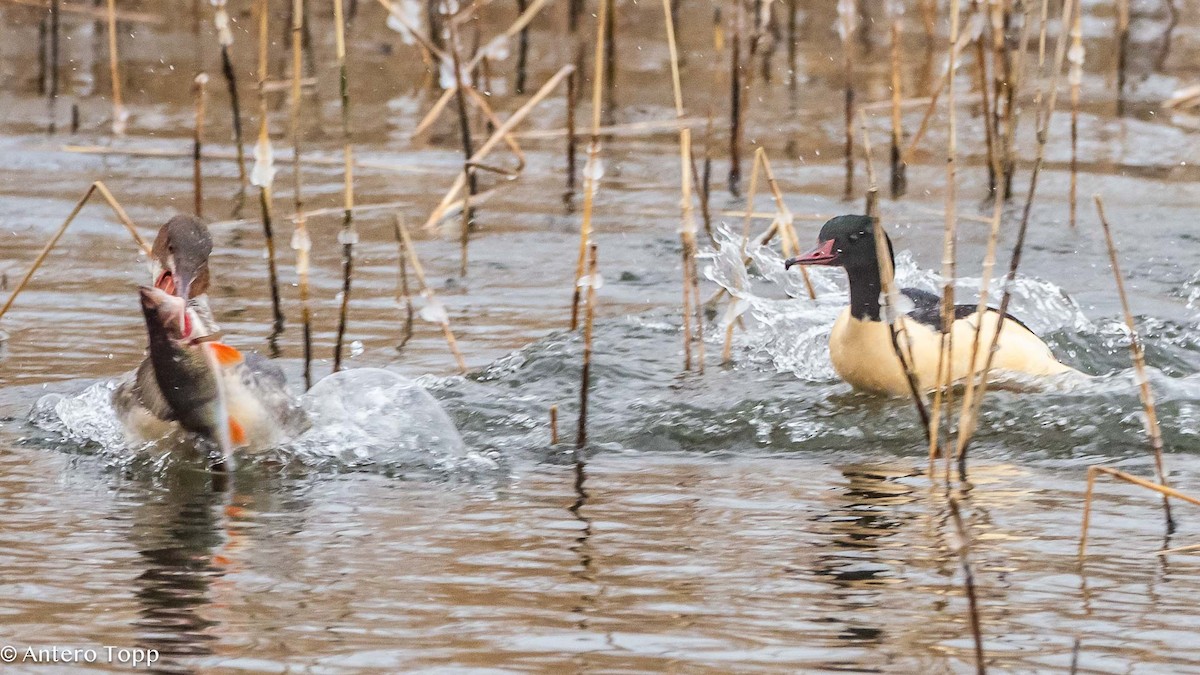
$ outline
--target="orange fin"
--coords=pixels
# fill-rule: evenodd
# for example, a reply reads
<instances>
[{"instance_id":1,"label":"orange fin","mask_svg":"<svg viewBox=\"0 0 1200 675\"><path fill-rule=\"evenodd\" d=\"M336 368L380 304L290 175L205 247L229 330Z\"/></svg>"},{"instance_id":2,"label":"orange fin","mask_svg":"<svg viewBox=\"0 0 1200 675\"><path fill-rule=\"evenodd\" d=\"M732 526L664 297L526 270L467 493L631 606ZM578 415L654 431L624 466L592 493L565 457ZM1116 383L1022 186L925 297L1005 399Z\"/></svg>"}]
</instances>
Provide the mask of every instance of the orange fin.
<instances>
[{"instance_id":1,"label":"orange fin","mask_svg":"<svg viewBox=\"0 0 1200 675\"><path fill-rule=\"evenodd\" d=\"M230 366L240 364L244 359L243 355L235 348L220 342L213 342L208 343L216 357L218 363L222 366Z\"/></svg>"},{"instance_id":2,"label":"orange fin","mask_svg":"<svg viewBox=\"0 0 1200 675\"><path fill-rule=\"evenodd\" d=\"M246 445L246 435L242 426L233 417L229 417L228 422L231 442L236 445Z\"/></svg>"}]
</instances>

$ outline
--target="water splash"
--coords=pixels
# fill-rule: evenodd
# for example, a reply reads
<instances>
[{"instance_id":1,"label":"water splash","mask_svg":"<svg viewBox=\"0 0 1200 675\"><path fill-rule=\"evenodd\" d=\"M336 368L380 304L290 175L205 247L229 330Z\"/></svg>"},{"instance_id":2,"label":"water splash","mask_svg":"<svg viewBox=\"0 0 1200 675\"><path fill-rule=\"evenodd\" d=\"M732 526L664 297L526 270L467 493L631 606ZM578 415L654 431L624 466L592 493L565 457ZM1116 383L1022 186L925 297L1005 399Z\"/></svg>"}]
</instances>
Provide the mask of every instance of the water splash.
<instances>
[{"instance_id":1,"label":"water splash","mask_svg":"<svg viewBox=\"0 0 1200 675\"><path fill-rule=\"evenodd\" d=\"M329 470L373 468L383 471L418 469L475 472L491 471L498 467L494 460L469 450L440 404L415 381L382 369L350 369L327 376L298 400L312 420L312 426L300 436L278 447L248 456L246 460L300 465ZM149 443L129 439L112 404L112 395L121 379L94 383L77 395L48 394L37 401L27 419L41 433L46 444L65 450L83 450L109 456L118 466L146 460L156 463L169 462L172 451L186 448L194 452L199 439L179 429L161 439Z\"/></svg>"}]
</instances>

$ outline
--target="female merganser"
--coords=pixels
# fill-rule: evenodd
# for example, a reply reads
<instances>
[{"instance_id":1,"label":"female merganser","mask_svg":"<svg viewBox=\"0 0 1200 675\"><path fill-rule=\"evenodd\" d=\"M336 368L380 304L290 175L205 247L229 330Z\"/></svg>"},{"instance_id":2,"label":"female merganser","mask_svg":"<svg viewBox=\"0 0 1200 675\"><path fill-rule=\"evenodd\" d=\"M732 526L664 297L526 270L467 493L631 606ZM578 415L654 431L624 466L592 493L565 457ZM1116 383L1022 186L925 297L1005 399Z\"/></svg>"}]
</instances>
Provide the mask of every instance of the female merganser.
<instances>
[{"instance_id":1,"label":"female merganser","mask_svg":"<svg viewBox=\"0 0 1200 675\"><path fill-rule=\"evenodd\" d=\"M215 442L227 458L239 446L259 451L276 445L285 438L303 431L307 423L306 417L287 391L285 375L277 365L256 354L245 355L230 346L211 340L197 340L187 333L197 322L195 309L179 298L154 287L140 287L140 295L149 341L149 354L132 377L121 383L113 395L114 406L131 436L139 440L152 440L163 437L176 425Z\"/></svg>"},{"instance_id":2,"label":"female merganser","mask_svg":"<svg viewBox=\"0 0 1200 675\"><path fill-rule=\"evenodd\" d=\"M204 223L194 216L173 216L160 230L151 249L156 268L153 289L143 288L141 294L150 342L149 353L135 372L125 377L114 392L112 402L129 436L136 441L155 440L166 436L177 426L211 437L228 450L210 419L204 432L188 416L199 415L206 419L217 414L211 410L214 385L223 393L219 398L229 410L216 416L230 418L241 431L232 435L231 444L259 449L277 444L283 436L300 432L307 421L287 392L283 370L257 354L243 355L232 348L215 342L220 332L208 304L209 264L213 241ZM163 325L164 318L178 323L171 326Z\"/></svg>"},{"instance_id":3,"label":"female merganser","mask_svg":"<svg viewBox=\"0 0 1200 675\"><path fill-rule=\"evenodd\" d=\"M172 295L185 299L200 320L200 324L194 327L193 332L202 337L214 336L220 332L209 307L207 292L210 278L209 261L213 245L211 236L207 227L200 219L189 215L176 215L160 228L152 247L154 269L154 286Z\"/></svg>"},{"instance_id":4,"label":"female merganser","mask_svg":"<svg viewBox=\"0 0 1200 675\"><path fill-rule=\"evenodd\" d=\"M831 362L836 372L855 389L898 396L910 394L909 381L893 348L891 330L881 317L881 284L872 217L846 214L827 221L820 230L818 248L786 261L785 269L795 265L822 265L843 267L847 273L850 290L850 304L835 321L829 340ZM984 369L986 349L999 321L1002 325L989 379L999 379L1004 373L1047 376L1077 371L1059 362L1046 344L1019 320L989 307L981 317L975 305L956 305L952 324L951 381L958 382ZM904 288L899 292L916 307L900 318L911 342L912 365L921 390L936 388L941 342L941 297L918 289ZM972 363L972 348L977 327L982 323L981 345ZM891 243L888 238L888 256L894 260Z\"/></svg>"}]
</instances>

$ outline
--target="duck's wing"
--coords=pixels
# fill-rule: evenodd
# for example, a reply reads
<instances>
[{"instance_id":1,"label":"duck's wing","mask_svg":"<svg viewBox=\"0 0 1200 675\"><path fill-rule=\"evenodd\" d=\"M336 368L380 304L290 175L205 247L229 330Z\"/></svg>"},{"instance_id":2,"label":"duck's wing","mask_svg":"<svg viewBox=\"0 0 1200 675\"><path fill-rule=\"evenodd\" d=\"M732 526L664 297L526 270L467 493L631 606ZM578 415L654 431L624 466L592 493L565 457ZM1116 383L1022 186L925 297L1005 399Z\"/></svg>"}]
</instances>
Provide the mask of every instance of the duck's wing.
<instances>
[{"instance_id":1,"label":"duck's wing","mask_svg":"<svg viewBox=\"0 0 1200 675\"><path fill-rule=\"evenodd\" d=\"M276 363L258 353L251 352L244 355L244 361L236 367L236 376L243 390L259 402L275 424L290 434L302 433L309 425L307 415L288 391L285 373Z\"/></svg>"},{"instance_id":2,"label":"duck's wing","mask_svg":"<svg viewBox=\"0 0 1200 675\"><path fill-rule=\"evenodd\" d=\"M902 288L900 293L913 303L914 308L907 313L908 317L921 324L940 330L942 323L941 297L936 294L919 289L911 288ZM965 319L975 314L978 308L975 304L959 304L954 306L954 320ZM1026 324L1011 314L1006 312L1004 316L1007 320L1012 321L1029 331L1033 332ZM999 313L999 309L988 307L985 311Z\"/></svg>"}]
</instances>

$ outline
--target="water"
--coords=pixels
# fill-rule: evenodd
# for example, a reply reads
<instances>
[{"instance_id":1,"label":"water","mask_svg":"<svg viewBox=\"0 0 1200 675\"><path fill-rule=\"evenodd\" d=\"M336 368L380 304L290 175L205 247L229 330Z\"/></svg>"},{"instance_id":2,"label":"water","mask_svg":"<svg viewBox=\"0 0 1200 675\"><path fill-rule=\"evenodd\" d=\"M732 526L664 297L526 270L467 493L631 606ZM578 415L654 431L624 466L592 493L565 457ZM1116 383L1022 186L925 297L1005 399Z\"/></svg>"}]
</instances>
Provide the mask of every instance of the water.
<instances>
[{"instance_id":1,"label":"water","mask_svg":"<svg viewBox=\"0 0 1200 675\"><path fill-rule=\"evenodd\" d=\"M709 326L705 373L681 373L676 135L671 131L606 138L595 218L601 270L586 462L573 455L582 342L566 330L580 216L563 210L563 138L520 138L528 166L515 182L480 174L492 196L480 206L468 278L459 278L456 222L446 240L418 230L461 164L454 119L442 119L423 140L409 135L440 91L376 5L362 2L351 32L351 89L359 203L399 206L361 212L347 354L352 380L329 380L305 396L318 424L294 443L243 463L221 490L193 461L125 444L103 409L108 383L137 364L146 339L133 289L147 277L144 262L105 206L88 206L3 323L8 337L0 363L1 642L22 646L144 646L162 651L161 671L632 672L965 671L972 667L972 645L943 489L930 478L916 416L908 402L857 395L835 378L823 345L845 293L840 271L814 270L818 299L810 302L774 251L752 250L756 265L738 287L748 329L737 333L732 366L719 367L721 310ZM1188 5L1171 31L1166 11L1135 4L1125 116L1114 111L1111 6L1086 2L1079 229L1067 226L1068 115L1056 116L1013 311L1094 380L1038 393L990 393L961 499L968 522L988 658L995 671L1065 671L1078 637L1081 672L1199 672L1196 556L1153 551L1200 542L1197 513L1178 504L1179 529L1166 538L1157 496L1100 480L1086 564L1076 558L1086 466L1102 462L1143 476L1152 474L1120 311L1089 195L1103 192L1144 338L1175 487L1200 494L1200 272L1195 233L1197 127L1186 114L1164 115L1157 104L1198 77L1200 13ZM162 25L124 24L120 39L130 135L111 139L104 26L65 14L59 129L77 100L83 124L78 135L45 135L46 105L35 89L38 10L5 5L1 46L0 269L10 288L89 182L102 178L145 232L193 202L188 159L73 154L63 144L189 151L194 71L210 70L209 147L229 152L230 122L207 3L129 3L126 8L179 19ZM862 209L841 201L841 83L835 7L802 2L798 91L789 95L781 50L770 85L757 80L746 139L766 147L804 244L825 216ZM320 8L313 34L320 86L306 102L306 158L306 203L334 211L312 219L315 375L328 375L340 299L340 129L330 16ZM213 308L234 347L268 353L271 312L254 194L238 209L235 165L206 161L205 212L215 223ZM910 171L910 195L883 203L905 285L939 287L944 124L936 123ZM673 117L659 7L622 3L618 16L617 124ZM404 216L471 370L459 377L438 326L421 320L403 350L392 214ZM301 381L299 313L287 214L291 203L285 98L273 98L276 203L287 330L274 344L293 384ZM714 81L708 6L681 18L688 114L724 110L725 83ZM529 80L536 87L569 57L564 7L552 6L533 25ZM960 212L988 215L977 114L962 108ZM232 7L246 128L255 128L252 16ZM888 98L885 31L859 44L862 102ZM905 91L924 96L941 55L926 57L916 9L906 31ZM976 292L986 224L961 221L962 296ZM702 296L731 283L736 256L704 244ZM512 43L492 85L494 108L514 111ZM526 124L542 132L562 127L565 101L556 94ZM285 77L284 8L273 23L272 78ZM485 41L516 15L497 2L481 21ZM887 109L871 112L878 158L883 156ZM739 211L743 202L714 189L714 210ZM549 406L558 405L561 445L550 445ZM716 140L715 184L724 183L724 141ZM1020 201L1008 211L1002 251L1010 246ZM741 232L740 216L717 217L718 232ZM905 111L910 133L923 110ZM965 65L960 91L975 86Z\"/></svg>"}]
</instances>

